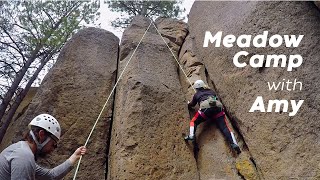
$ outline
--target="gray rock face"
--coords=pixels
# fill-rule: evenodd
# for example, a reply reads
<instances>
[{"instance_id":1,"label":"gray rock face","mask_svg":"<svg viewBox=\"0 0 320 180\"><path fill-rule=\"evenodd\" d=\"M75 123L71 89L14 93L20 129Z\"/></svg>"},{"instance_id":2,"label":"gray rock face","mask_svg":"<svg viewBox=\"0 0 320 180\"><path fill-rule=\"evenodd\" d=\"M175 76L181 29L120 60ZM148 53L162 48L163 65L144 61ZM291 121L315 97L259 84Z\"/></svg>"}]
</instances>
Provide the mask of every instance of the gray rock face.
<instances>
[{"instance_id":1,"label":"gray rock face","mask_svg":"<svg viewBox=\"0 0 320 180\"><path fill-rule=\"evenodd\" d=\"M232 131L234 133L239 144L242 148L242 152L240 156L235 155L235 152L231 151L230 146L215 124L214 120L208 121L200 124L197 128L196 134L199 150L196 155L198 171L202 180L211 179L242 179L238 174L245 178L253 179L257 179L257 173L251 161L250 163L250 155L244 148L242 139L238 136L237 132L233 129L232 125L226 116L226 121L228 126ZM205 66L195 53L195 46L194 39L189 34L184 42L180 51L179 60L190 82L193 83L199 79L203 80L210 88L214 90L214 87L210 78L206 72ZM180 72L180 82L182 82L182 86L187 99L191 100L195 92L188 81L183 72ZM190 120L199 108L195 107L194 112L190 112Z\"/></svg>"},{"instance_id":2,"label":"gray rock face","mask_svg":"<svg viewBox=\"0 0 320 180\"><path fill-rule=\"evenodd\" d=\"M11 121L11 127L13 123L14 124L18 123L17 120L24 114L32 100L35 95L37 91L38 87L31 87L23 100L16 111L14 116L12 120ZM16 135L16 134L15 130L10 129L10 125L9 128L8 126L9 130L7 130L5 136L0 145L0 151L4 150L7 146L13 143L13 139ZM23 128L25 128L24 126Z\"/></svg>"},{"instance_id":3,"label":"gray rock face","mask_svg":"<svg viewBox=\"0 0 320 180\"><path fill-rule=\"evenodd\" d=\"M237 179L237 175L234 170L236 166L233 166L235 160L232 156L227 147L223 136L215 126L213 121L207 121L199 125L196 132L197 142L199 149L196 156L197 160L197 165L201 180L210 179ZM188 35L181 49L179 59L189 80L193 84L196 80L201 79L208 85L207 78L205 71L205 67L201 61L195 54L193 39ZM194 89L193 89L183 73L181 71L180 75L180 79L182 83L186 98L191 101L194 93ZM198 108L199 107L195 107L195 111L191 113L190 121L193 116Z\"/></svg>"},{"instance_id":4,"label":"gray rock face","mask_svg":"<svg viewBox=\"0 0 320 180\"><path fill-rule=\"evenodd\" d=\"M78 147L84 144L94 123L96 120L115 82L117 63L117 56L119 39L111 33L102 29L88 28L78 32L64 47L59 56L57 62L45 78L28 109L23 117L10 127L16 134L20 134L19 131L27 130L27 124L37 115L43 113L48 113L57 118L62 128L62 138L56 151L47 159L43 163L51 167L66 160ZM103 166L106 160L107 139L110 121L109 118L112 114L111 109L113 99L110 99L105 111L102 116L88 144L88 154L83 157L77 179L88 179L88 177L95 179L104 179L105 175ZM74 173L69 173L66 179L72 179Z\"/></svg>"},{"instance_id":5,"label":"gray rock face","mask_svg":"<svg viewBox=\"0 0 320 180\"><path fill-rule=\"evenodd\" d=\"M182 138L181 133L187 128L185 122L188 118L187 113L186 101L182 92L175 62L171 53L152 25L146 34L126 69L117 87L114 117L112 128L112 135L110 147L108 174L108 179L198 179L196 163L192 153L192 150L188 149ZM131 25L124 33L121 45L119 68L118 74L122 72L126 63L127 63L139 41L142 37L150 22L142 17L136 17ZM165 29L161 29L161 34L165 34ZM161 22L155 24L159 27L162 26ZM130 51L126 49L132 47Z\"/></svg>"},{"instance_id":6,"label":"gray rock face","mask_svg":"<svg viewBox=\"0 0 320 180\"><path fill-rule=\"evenodd\" d=\"M202 59L214 84L228 111L232 118L237 121L239 130L242 134L255 163L261 172L261 177L268 179L282 179L295 178L302 179L313 178L317 179L320 175L319 162L320 158L319 142L319 132L320 122L318 117L319 111L319 86L318 75L320 51L319 41L320 31L320 12L312 2L195 2L191 10L189 18L190 35L194 37L197 51L196 55ZM278 48L273 48L269 46L265 48L256 48L252 46L248 48L238 48L235 42L233 48L222 47L218 48L211 44L207 48L203 47L205 31L209 31L214 35L219 31L223 32L222 38L229 33L237 36L244 34L250 34L254 36L269 31L269 37L275 34L285 35L305 35L297 48L288 48L282 45ZM244 68L238 68L234 65L232 60L235 54L240 51L247 51L251 56L257 54L285 54L289 59L289 55L300 54L303 58L303 64L289 73L286 68L277 67L261 68L254 68L248 65ZM295 116L289 116L287 112L278 113L274 112L264 113L258 112L248 113L257 96L262 96L266 107L268 100L280 99L291 100L306 100ZM294 79L303 83L302 90L288 91L269 91L267 82L280 82L284 79L294 81ZM243 58L241 62L249 62L249 58ZM246 163L239 163L238 166L246 166ZM289 112L292 111L289 105Z\"/></svg>"},{"instance_id":7,"label":"gray rock face","mask_svg":"<svg viewBox=\"0 0 320 180\"><path fill-rule=\"evenodd\" d=\"M205 72L205 67L202 62L195 54L194 46L193 45L194 40L189 36L187 36L180 51L179 57L179 61L183 68L186 74L185 75L182 71L180 74L180 80L183 86L183 90L187 90L183 93L186 94L186 98L191 101L192 98L195 92L190 83L194 83L196 80L201 79L207 84L206 80L207 78Z\"/></svg>"},{"instance_id":8,"label":"gray rock face","mask_svg":"<svg viewBox=\"0 0 320 180\"><path fill-rule=\"evenodd\" d=\"M125 70L116 90L115 101L111 98L88 144L89 152L83 159L77 179L105 179L105 165L108 171L107 179L203 179L320 179L319 121L320 95L318 76L320 51L319 41L320 31L320 12L313 2L208 2L196 1L192 7L189 18L190 35L186 38L189 29L185 23L170 19L158 18L155 23L166 42L185 69L190 82L200 79L207 81L210 86L215 88L234 124L244 138L244 142L236 135L244 153L234 157L227 142L213 123L203 123L198 127L197 134L200 150L195 160L192 145L184 142L181 133L188 133L189 117L186 103L195 93L180 70L167 46L152 25ZM1 146L5 148L12 139L18 140L32 118L41 113L50 113L58 119L62 127L62 138L57 151L41 163L51 167L62 162L70 156L76 148L84 144L94 123L114 85L116 76L121 74L150 23L148 19L137 17L124 33L118 58L118 38L104 30L92 28L81 30L64 47L54 67L46 77L24 115L11 124ZM209 43L209 47L203 48L205 31L210 31L213 35L219 31L223 32L222 38L229 33L238 36L243 34L258 35L268 30L269 37L275 34L286 35L305 35L297 48L289 48L282 46L275 48L270 47L262 48L238 48L235 42L233 48L217 47ZM246 58L242 58L241 62L248 62L251 56L257 54L282 54L287 55L300 54L303 58L303 64L291 72L282 67L254 68L248 65L244 68L237 68L231 60L238 51L246 51L251 54ZM280 99L305 101L295 116L289 116L287 112L249 113L250 108L258 96L262 96L266 107L268 100ZM270 91L266 82L282 82L285 80L296 80L303 83L302 90L282 91ZM107 145L111 116L113 120L110 147ZM71 179L74 173L70 173L65 179ZM105 156L109 150L109 159ZM113 103L115 111L111 111Z\"/></svg>"}]
</instances>

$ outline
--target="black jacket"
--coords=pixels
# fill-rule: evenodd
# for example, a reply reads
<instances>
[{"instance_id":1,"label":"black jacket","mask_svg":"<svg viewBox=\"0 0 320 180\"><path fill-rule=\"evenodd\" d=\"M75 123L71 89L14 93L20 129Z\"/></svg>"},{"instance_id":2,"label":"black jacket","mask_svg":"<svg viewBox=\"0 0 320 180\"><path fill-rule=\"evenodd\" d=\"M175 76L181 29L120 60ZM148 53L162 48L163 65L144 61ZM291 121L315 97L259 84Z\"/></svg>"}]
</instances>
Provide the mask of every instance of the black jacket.
<instances>
[{"instance_id":1,"label":"black jacket","mask_svg":"<svg viewBox=\"0 0 320 180\"><path fill-rule=\"evenodd\" d=\"M198 103L200 106L200 102L206 100L208 96L216 96L215 92L210 89L206 89L200 88L202 89L198 89L196 93L194 95L192 100L188 105L189 107L193 107Z\"/></svg>"}]
</instances>

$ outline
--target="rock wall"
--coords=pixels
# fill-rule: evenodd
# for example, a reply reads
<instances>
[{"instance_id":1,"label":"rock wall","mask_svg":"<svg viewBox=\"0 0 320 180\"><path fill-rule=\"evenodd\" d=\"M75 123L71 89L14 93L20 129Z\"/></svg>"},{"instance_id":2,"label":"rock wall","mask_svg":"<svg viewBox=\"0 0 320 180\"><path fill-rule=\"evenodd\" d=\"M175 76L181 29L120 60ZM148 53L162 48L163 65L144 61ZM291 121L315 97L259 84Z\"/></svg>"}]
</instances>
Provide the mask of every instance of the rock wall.
<instances>
[{"instance_id":1,"label":"rock wall","mask_svg":"<svg viewBox=\"0 0 320 180\"><path fill-rule=\"evenodd\" d=\"M320 175L319 137L320 133L319 112L319 86L318 75L320 51L319 43L320 29L320 13L316 2L261 2L257 1L241 2L225 2L195 1L189 16L189 36L187 24L176 20L159 18L155 23L165 41L173 52L172 54L154 27L150 26L137 50L135 49L150 24L150 20L137 16L128 29L124 32L119 53L118 40L113 34L100 29L88 28L80 31L64 47L53 69L49 72L25 113L11 124L0 147L5 147L13 140L18 140L32 118L41 113L53 114L59 121L62 127L62 138L56 153L41 162L47 166L54 166L68 158L78 146L83 145L102 107L115 84L116 76L120 76L125 67L125 71L116 89L115 99L111 99L88 145L89 152L83 159L77 179L157 179L199 179L203 180L220 179L319 179ZM204 80L215 90L225 106L229 124L234 126L234 132L243 152L238 156L232 151L221 133L212 122L202 123L197 130L199 151L194 154L193 145L183 141L182 133L188 133L189 121L193 114L188 112L186 103L194 93L189 83L177 64L173 54L183 66L187 76L192 83L198 79ZM269 31L269 37L274 34L305 35L298 48L281 47L277 48L237 48L216 48L212 43L205 49L203 43L205 31L210 31L213 35L219 31L223 31L223 37L228 34L240 35L245 34L257 35L265 31ZM289 73L285 68L236 68L232 61L233 55L242 50L249 51L249 58L240 59L248 63L250 57L255 54L300 54L303 58L303 65ZM287 112L275 113L249 113L249 110L258 95L262 95L265 101L277 99L297 100L301 99L305 100L297 115L290 117ZM303 91L268 91L267 82L278 82L284 80L296 80L303 83ZM71 179L74 173L70 173L65 179ZM131 62L126 66L132 56Z\"/></svg>"},{"instance_id":2,"label":"rock wall","mask_svg":"<svg viewBox=\"0 0 320 180\"><path fill-rule=\"evenodd\" d=\"M201 124L197 127L196 135L197 139L197 144L195 148L199 148L199 150L195 150L194 154L197 161L197 165L199 172L201 180L213 178L214 179L226 178L231 179L236 179L237 174L233 172L233 166L232 166L234 159L228 149L224 141L225 141L223 136L216 127L213 122L208 121ZM193 95L195 92L194 90L188 81L189 79L192 84L199 79L203 80L208 85L205 67L201 61L194 53L194 47L193 38L188 35L181 49L180 53L179 60L186 74L185 76L181 69L180 77L180 81L182 82L186 98L191 102ZM198 107L196 107L194 112L191 112L189 120L193 117ZM186 75L188 78L187 80Z\"/></svg>"},{"instance_id":3,"label":"rock wall","mask_svg":"<svg viewBox=\"0 0 320 180\"><path fill-rule=\"evenodd\" d=\"M11 124L15 124L17 120L18 119L25 113L29 105L34 97L36 93L38 88L36 87L31 87L23 100L20 104L16 111L14 116L11 121L12 121ZM6 131L5 137L2 141L0 145L0 151L1 151L7 147L7 146L13 142L12 139L15 135L15 131L11 131Z\"/></svg>"},{"instance_id":4,"label":"rock wall","mask_svg":"<svg viewBox=\"0 0 320 180\"><path fill-rule=\"evenodd\" d=\"M78 32L64 47L60 54L56 63L43 81L37 93L28 108L25 114L13 124L7 132L14 132L16 138L20 138L21 131L26 130L29 122L37 115L43 113L48 113L57 118L62 128L62 137L56 150L49 158L45 159L42 163L52 167L61 163L65 160L80 146L84 144L94 123L100 112L115 82L119 39L111 33L102 29L88 28ZM88 144L88 153L82 160L77 179L88 179L88 177L95 179L105 179L105 171L103 167L106 162L107 138L109 132L110 120L112 113L113 98L111 99L96 128ZM65 179L72 179L74 173L69 173ZM12 138L12 136L6 136L6 138Z\"/></svg>"},{"instance_id":5,"label":"rock wall","mask_svg":"<svg viewBox=\"0 0 320 180\"><path fill-rule=\"evenodd\" d=\"M112 128L112 134L110 148L108 174L108 179L198 179L196 163L191 150L185 144L181 134L187 128L184 122L188 119L186 101L183 94L179 80L177 67L174 59L171 53L152 25L149 29L127 67L117 87L114 116ZM133 21L129 28L125 30L120 47L120 56L119 69L118 73L121 73L143 35L149 24L149 20L141 17L136 17ZM184 32L186 28L185 24L177 22L172 27L181 27L182 31L176 30L169 28L162 28L164 23L173 23L162 19L155 22L162 34L166 34L166 42L171 41L173 46L178 38L169 38L178 32ZM177 33L176 37L180 37Z\"/></svg>"},{"instance_id":6,"label":"rock wall","mask_svg":"<svg viewBox=\"0 0 320 180\"><path fill-rule=\"evenodd\" d=\"M312 2L213 2L195 1L189 16L190 35L195 37L196 55L202 59L210 78L214 82L216 89L233 121L237 123L238 128L241 133L252 156L252 161L261 173L260 177L266 179L286 179L295 178L299 179L318 178L320 174L319 163L319 132L320 122L318 117L319 111L319 86L318 75L320 51L319 41L320 31L320 12ZM232 49L223 47L217 48L211 43L208 48L203 47L205 31L209 31L214 35L219 31L223 32L223 37L228 34L232 34L237 37L242 34L250 34L255 35L260 34L264 31L268 31L270 36L276 34L305 35L298 48L287 48L283 46L276 48L267 47L263 48L239 48L235 45ZM303 65L289 73L285 68L253 68L249 66L242 68L238 68L231 62L235 54L243 49L250 53L250 57L255 54L283 54L287 57L291 54L300 54L303 58ZM289 117L287 112L275 113L249 113L250 108L258 95L263 96L265 102L276 99L299 100L303 98L304 102L297 115ZM301 81L304 89L293 91L268 91L267 82L278 82L284 79ZM239 163L238 166L246 166L247 163ZM249 57L241 61L249 62Z\"/></svg>"},{"instance_id":7,"label":"rock wall","mask_svg":"<svg viewBox=\"0 0 320 180\"><path fill-rule=\"evenodd\" d=\"M250 159L250 155L246 150L245 144L241 138L233 128L232 124L226 115L226 121L228 126L232 131L234 133L238 143L241 147L242 151L241 155L236 155L235 152L230 149L230 145L226 140L213 121L208 121L203 123L198 126L196 131L197 143L195 148L199 148L199 150L195 150L194 154L197 161L197 165L201 180L210 179L235 179L248 178L250 175L250 179L258 179L258 173ZM179 54L179 60L187 76L180 70L180 79L186 98L191 101L192 97L195 92L190 83L192 83L199 79L203 80L211 89L215 90L214 84L213 84L201 59L197 57L195 47L195 41L193 36L188 35L185 40ZM194 111L190 111L190 119L193 117L199 106L195 106ZM246 166L243 165L245 162Z\"/></svg>"}]
</instances>

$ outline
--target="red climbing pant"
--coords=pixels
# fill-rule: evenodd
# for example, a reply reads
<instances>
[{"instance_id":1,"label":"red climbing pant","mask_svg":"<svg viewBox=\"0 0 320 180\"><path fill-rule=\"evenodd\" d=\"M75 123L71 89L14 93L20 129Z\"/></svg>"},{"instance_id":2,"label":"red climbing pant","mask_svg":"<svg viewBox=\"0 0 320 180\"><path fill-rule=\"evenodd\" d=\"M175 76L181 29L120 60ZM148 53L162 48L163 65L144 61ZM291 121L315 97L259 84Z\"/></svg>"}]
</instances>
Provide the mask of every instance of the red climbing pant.
<instances>
[{"instance_id":1,"label":"red climbing pant","mask_svg":"<svg viewBox=\"0 0 320 180\"><path fill-rule=\"evenodd\" d=\"M231 134L231 130L227 124L225 117L225 115L224 110L218 110L215 108L207 108L209 109L204 109L197 111L197 112L194 116L190 122L190 127L191 131L195 130L193 131L195 132L190 132L191 135L195 134L196 129L199 124L208 120L214 121L219 129L223 134L227 140L231 143L236 143L232 141L234 140L233 139Z\"/></svg>"}]
</instances>

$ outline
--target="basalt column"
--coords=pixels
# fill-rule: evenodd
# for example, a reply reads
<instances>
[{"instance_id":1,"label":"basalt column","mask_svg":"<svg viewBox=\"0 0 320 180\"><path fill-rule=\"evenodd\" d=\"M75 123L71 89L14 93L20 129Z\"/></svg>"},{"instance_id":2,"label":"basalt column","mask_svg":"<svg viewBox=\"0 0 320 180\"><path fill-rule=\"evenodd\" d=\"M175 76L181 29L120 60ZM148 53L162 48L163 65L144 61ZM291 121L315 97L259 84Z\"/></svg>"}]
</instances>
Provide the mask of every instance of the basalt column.
<instances>
[{"instance_id":1,"label":"basalt column","mask_svg":"<svg viewBox=\"0 0 320 180\"><path fill-rule=\"evenodd\" d=\"M227 110L237 124L251 154L257 168L261 170L262 176L266 179L319 179L320 175L319 163L320 159L319 139L320 133L320 123L319 119L320 105L320 83L319 79L320 57L320 48L319 44L320 32L320 12L313 2L266 1L234 2L224 2L195 1L189 15L190 34L194 37L197 50L196 55L203 60L211 79L213 80ZM266 47L257 48L253 45L252 40L256 35L263 34L264 31L268 31L268 41L271 36L278 34L282 37L286 35L304 36L298 47L286 47L285 38L279 48L271 47L268 42ZM231 48L227 48L221 43L221 47L216 47L216 41L203 48L205 33L207 31L211 32L213 36L221 30L223 39L228 34L236 35L237 39L240 35L252 35L250 46L245 48L240 48L236 39ZM263 97L264 105L267 109L269 100L285 100L288 104L288 111L282 107L279 112L275 112L275 104L272 108L272 112L248 112L258 96ZM266 55L283 55L287 58L278 61L279 67L265 67L255 68L249 65L251 57L257 54L264 55L264 66L266 62ZM302 89L300 90L301 85L297 84L294 91L290 85L290 90L269 90L268 82L285 82L289 80L293 82L295 80L302 83ZM289 55L299 54L303 59L301 66L291 71L287 71ZM241 56L239 61L248 63L247 67L237 68L233 62L233 57L240 51L247 51L249 56ZM290 100L296 101L305 100L296 115L288 116L292 109ZM280 67L280 62L286 62L286 67ZM273 59L271 66L277 61Z\"/></svg>"},{"instance_id":2,"label":"basalt column","mask_svg":"<svg viewBox=\"0 0 320 180\"><path fill-rule=\"evenodd\" d=\"M42 160L46 167L53 167L66 160L79 146L84 145L89 133L105 102L107 97L110 93L115 82L117 63L118 46L119 40L116 36L109 32L101 29L93 28L88 28L80 31L72 37L64 47L61 52L54 67L52 68L43 81L25 114L20 118L13 122L7 134L7 138L21 138L21 132L25 131L29 122L37 115L43 113L47 113L53 115L60 123L62 130L62 136L57 148L49 158ZM88 178L95 179L105 179L105 172L104 167L106 160L107 139L110 121L112 104L113 99L111 99L96 128L87 146L89 152L83 157L77 179L87 180ZM72 172L64 179L72 179L74 173Z\"/></svg>"},{"instance_id":3,"label":"basalt column","mask_svg":"<svg viewBox=\"0 0 320 180\"><path fill-rule=\"evenodd\" d=\"M108 179L112 180L123 179L128 179L132 180L137 179L198 179L196 164L192 152L187 147L181 135L186 128L183 122L188 118L187 113L186 101L180 85L177 68L173 57L166 45L156 31L152 24L149 29L124 72L122 78L117 87L113 125L109 159ZM126 29L122 38L120 54L119 70L118 74L122 72L126 64L130 58L148 26L150 22L148 19L141 17L136 17L128 29ZM159 21L156 25L161 28L163 21ZM168 44L170 40L165 38ZM182 28L186 28L185 24Z\"/></svg>"}]
</instances>

